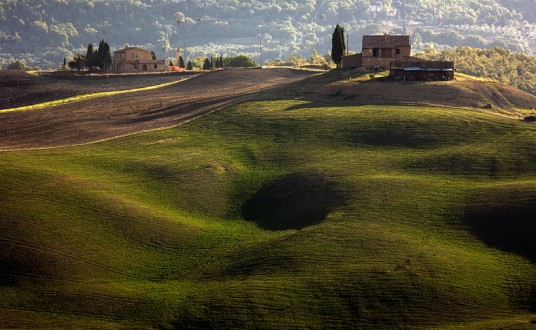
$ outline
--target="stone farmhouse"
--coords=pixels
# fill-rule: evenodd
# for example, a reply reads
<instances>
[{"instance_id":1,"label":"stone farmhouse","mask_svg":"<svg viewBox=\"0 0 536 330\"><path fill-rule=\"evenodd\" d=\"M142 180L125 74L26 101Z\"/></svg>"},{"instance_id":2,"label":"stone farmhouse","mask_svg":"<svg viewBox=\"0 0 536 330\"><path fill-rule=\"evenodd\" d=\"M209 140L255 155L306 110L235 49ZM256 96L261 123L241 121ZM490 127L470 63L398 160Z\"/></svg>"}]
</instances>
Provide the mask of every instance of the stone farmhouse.
<instances>
[{"instance_id":1,"label":"stone farmhouse","mask_svg":"<svg viewBox=\"0 0 536 330\"><path fill-rule=\"evenodd\" d=\"M115 51L113 56L112 67L115 72L150 72L165 71L166 67L166 63L165 60L158 60L153 58L153 53L149 51L136 47L125 47L125 48Z\"/></svg>"},{"instance_id":2,"label":"stone farmhouse","mask_svg":"<svg viewBox=\"0 0 536 330\"><path fill-rule=\"evenodd\" d=\"M362 67L369 70L386 69L390 69L390 76L395 79L400 80L450 80L454 78L454 62L430 61L411 56L411 44L409 35L367 35L363 36L362 47L362 52L357 54L342 57L342 68L357 68Z\"/></svg>"},{"instance_id":3,"label":"stone farmhouse","mask_svg":"<svg viewBox=\"0 0 536 330\"><path fill-rule=\"evenodd\" d=\"M382 67L386 68L390 66L390 62L396 60L405 60L409 59L411 51L410 39L410 35L389 35L367 35L363 36L362 47L362 53L363 67L369 69Z\"/></svg>"}]
</instances>

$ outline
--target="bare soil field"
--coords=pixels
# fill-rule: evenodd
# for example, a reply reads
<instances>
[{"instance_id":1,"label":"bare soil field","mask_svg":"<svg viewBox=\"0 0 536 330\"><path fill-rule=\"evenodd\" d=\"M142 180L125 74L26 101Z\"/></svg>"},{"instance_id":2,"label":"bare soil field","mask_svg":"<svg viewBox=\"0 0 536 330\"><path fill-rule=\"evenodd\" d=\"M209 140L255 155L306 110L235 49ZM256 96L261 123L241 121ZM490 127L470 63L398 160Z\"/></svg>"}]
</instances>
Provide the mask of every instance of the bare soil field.
<instances>
[{"instance_id":1,"label":"bare soil field","mask_svg":"<svg viewBox=\"0 0 536 330\"><path fill-rule=\"evenodd\" d=\"M103 97L49 107L41 110L19 111L0 113L0 150L28 149L56 147L87 143L140 132L174 126L211 112L229 104L243 100L258 93L306 78L315 73L309 71L286 69L234 69L212 72L196 76L176 84L156 89ZM26 104L22 98L12 97L3 92L9 89L27 97L33 97L39 102L62 98L85 88L86 93L98 91L128 89L183 79L184 76L170 75L138 77L97 78L81 77L76 85L71 80L65 79L55 83L53 77L34 77L23 74L2 77L2 101L12 107ZM68 84L75 85L72 89L66 88Z\"/></svg>"},{"instance_id":2,"label":"bare soil field","mask_svg":"<svg viewBox=\"0 0 536 330\"><path fill-rule=\"evenodd\" d=\"M38 76L17 72L0 71L0 108L16 107L64 98L75 95L107 91L125 90L177 81L178 83L161 88L101 97L53 106L38 110L5 112L0 114L0 150L48 148L88 143L130 134L174 126L199 117L230 104L253 98L297 98L314 102L358 105L363 104L424 106L436 106L458 108L470 108L515 118L522 119L523 115L518 109L536 109L536 96L500 83L462 76L453 81L443 82L398 82L381 77L370 79L369 74L358 70L336 70L319 76L310 71L285 68L267 69L236 69L210 72L205 74L179 73L139 75L54 75Z\"/></svg>"},{"instance_id":3,"label":"bare soil field","mask_svg":"<svg viewBox=\"0 0 536 330\"><path fill-rule=\"evenodd\" d=\"M11 70L0 71L0 110L10 108L25 106L90 93L126 90L162 84L191 77L200 73L192 72L176 72L152 74L100 74L69 72L57 72L34 74L30 74L23 71Z\"/></svg>"}]
</instances>

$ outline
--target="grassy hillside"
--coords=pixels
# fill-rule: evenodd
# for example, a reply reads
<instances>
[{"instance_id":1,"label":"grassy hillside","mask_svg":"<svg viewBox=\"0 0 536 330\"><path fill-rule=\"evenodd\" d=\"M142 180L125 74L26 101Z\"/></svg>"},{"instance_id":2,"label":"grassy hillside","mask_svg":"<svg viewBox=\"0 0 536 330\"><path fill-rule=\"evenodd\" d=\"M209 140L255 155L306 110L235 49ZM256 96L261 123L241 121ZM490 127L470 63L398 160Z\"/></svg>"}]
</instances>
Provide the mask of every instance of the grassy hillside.
<instances>
[{"instance_id":1,"label":"grassy hillside","mask_svg":"<svg viewBox=\"0 0 536 330\"><path fill-rule=\"evenodd\" d=\"M536 208L536 126L472 110L407 106L339 106L301 101L273 100L240 104L177 128L138 135L90 145L48 150L2 153L0 160L0 318L2 327L237 327L303 328L340 327L499 327L520 325L529 329L536 316L536 244L534 239Z\"/></svg>"},{"instance_id":2,"label":"grassy hillside","mask_svg":"<svg viewBox=\"0 0 536 330\"><path fill-rule=\"evenodd\" d=\"M335 102L348 105L395 105L436 106L454 108L477 109L481 112L488 104L493 107L487 111L497 114L520 118L527 113L533 114L532 110L536 109L536 96L505 84L488 78L479 78L465 74L456 73L454 81L426 81L400 82L388 78L389 72L385 71L371 74L371 72L363 69L354 69L352 70L333 70L324 74L313 76L295 83L283 90L277 90L273 93L265 93L265 97L271 95L277 98L298 98L315 102Z\"/></svg>"}]
</instances>

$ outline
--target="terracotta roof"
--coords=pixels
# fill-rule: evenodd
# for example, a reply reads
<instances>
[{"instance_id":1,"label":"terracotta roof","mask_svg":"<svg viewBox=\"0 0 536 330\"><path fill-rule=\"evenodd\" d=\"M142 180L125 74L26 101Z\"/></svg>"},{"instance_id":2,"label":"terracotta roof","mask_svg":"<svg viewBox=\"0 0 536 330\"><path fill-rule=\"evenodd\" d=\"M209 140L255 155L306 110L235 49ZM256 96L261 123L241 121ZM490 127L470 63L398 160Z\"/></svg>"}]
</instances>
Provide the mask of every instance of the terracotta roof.
<instances>
[{"instance_id":1,"label":"terracotta roof","mask_svg":"<svg viewBox=\"0 0 536 330\"><path fill-rule=\"evenodd\" d=\"M145 52L149 52L149 53L151 52L144 49L138 47L134 47L128 46L130 47L126 47L118 50L113 53L116 53L125 52L129 50L140 50Z\"/></svg>"},{"instance_id":2,"label":"terracotta roof","mask_svg":"<svg viewBox=\"0 0 536 330\"><path fill-rule=\"evenodd\" d=\"M134 65L137 63L140 64L165 64L165 61L163 60L147 60L133 59L135 60L129 59L124 59L119 62L120 63L124 63Z\"/></svg>"},{"instance_id":3,"label":"terracotta roof","mask_svg":"<svg viewBox=\"0 0 536 330\"><path fill-rule=\"evenodd\" d=\"M399 47L410 46L410 35L363 35L362 48L392 48Z\"/></svg>"}]
</instances>

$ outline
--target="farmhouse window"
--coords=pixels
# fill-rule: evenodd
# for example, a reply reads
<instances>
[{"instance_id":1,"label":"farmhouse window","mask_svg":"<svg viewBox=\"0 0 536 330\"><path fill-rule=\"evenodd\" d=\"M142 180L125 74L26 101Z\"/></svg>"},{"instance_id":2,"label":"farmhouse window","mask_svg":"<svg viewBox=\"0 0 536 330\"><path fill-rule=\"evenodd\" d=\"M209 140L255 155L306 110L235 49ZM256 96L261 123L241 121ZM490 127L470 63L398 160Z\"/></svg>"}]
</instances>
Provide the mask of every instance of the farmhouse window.
<instances>
[{"instance_id":1,"label":"farmhouse window","mask_svg":"<svg viewBox=\"0 0 536 330\"><path fill-rule=\"evenodd\" d=\"M154 69L157 69L158 68L156 64L154 65Z\"/></svg>"},{"instance_id":2,"label":"farmhouse window","mask_svg":"<svg viewBox=\"0 0 536 330\"><path fill-rule=\"evenodd\" d=\"M378 57L379 49L377 48L373 48L373 57Z\"/></svg>"},{"instance_id":3,"label":"farmhouse window","mask_svg":"<svg viewBox=\"0 0 536 330\"><path fill-rule=\"evenodd\" d=\"M396 54L399 55L400 54L400 50L398 47L396 50Z\"/></svg>"}]
</instances>

